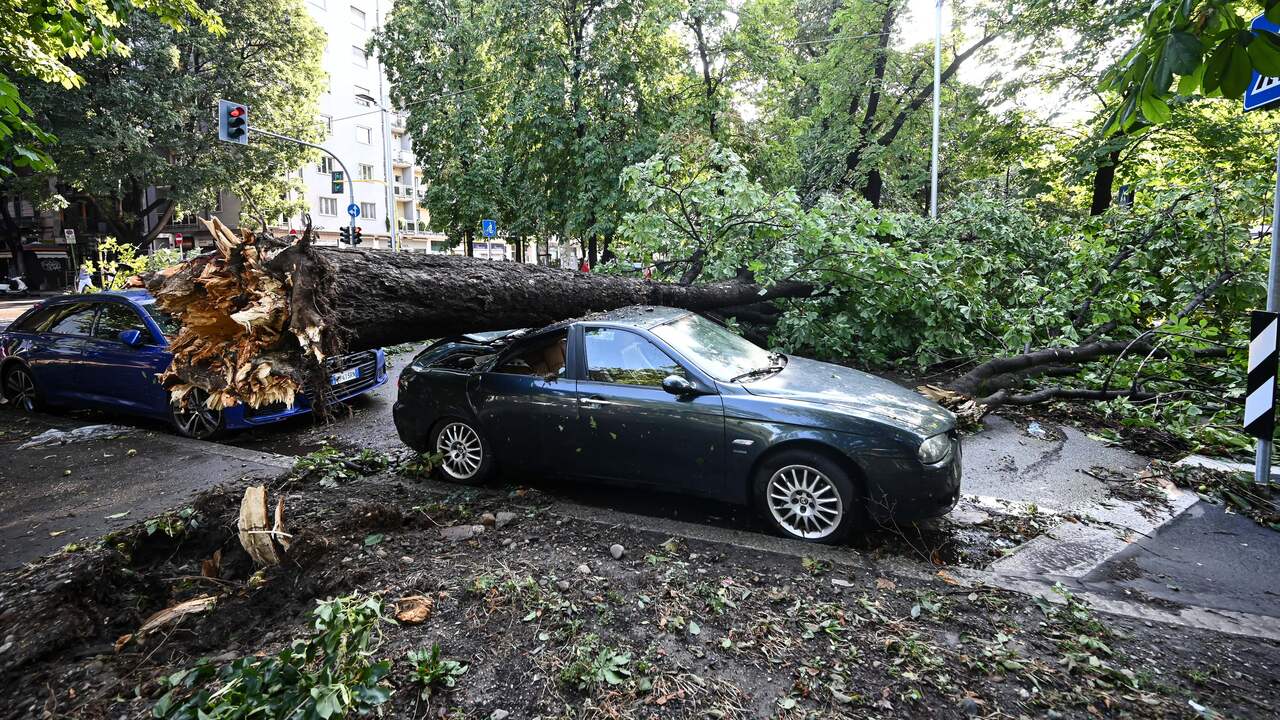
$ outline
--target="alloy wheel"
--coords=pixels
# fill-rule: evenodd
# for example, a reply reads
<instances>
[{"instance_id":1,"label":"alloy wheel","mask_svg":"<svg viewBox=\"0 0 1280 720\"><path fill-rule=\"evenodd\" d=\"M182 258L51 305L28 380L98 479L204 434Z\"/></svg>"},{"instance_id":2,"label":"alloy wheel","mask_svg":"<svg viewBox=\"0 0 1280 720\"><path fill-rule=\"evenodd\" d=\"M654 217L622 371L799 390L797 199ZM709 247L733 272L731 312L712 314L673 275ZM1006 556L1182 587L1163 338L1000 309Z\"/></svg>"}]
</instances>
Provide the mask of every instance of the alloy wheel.
<instances>
[{"instance_id":1,"label":"alloy wheel","mask_svg":"<svg viewBox=\"0 0 1280 720\"><path fill-rule=\"evenodd\" d=\"M206 439L216 434L221 427L221 411L212 409L207 406L208 395L205 391L198 389L193 389L186 395L184 403L175 403L172 410L175 423L182 434L195 439Z\"/></svg>"},{"instance_id":2,"label":"alloy wheel","mask_svg":"<svg viewBox=\"0 0 1280 720\"><path fill-rule=\"evenodd\" d=\"M766 489L769 509L775 521L788 533L801 538L813 540L825 538L835 532L842 522L844 514L843 502L835 485L824 473L810 466L798 464L783 466L771 476Z\"/></svg>"},{"instance_id":3,"label":"alloy wheel","mask_svg":"<svg viewBox=\"0 0 1280 720\"><path fill-rule=\"evenodd\" d=\"M29 373L21 369L15 369L7 375L5 386L5 396L16 406L27 412L32 412L36 409L37 399L34 381Z\"/></svg>"},{"instance_id":4,"label":"alloy wheel","mask_svg":"<svg viewBox=\"0 0 1280 720\"><path fill-rule=\"evenodd\" d=\"M442 455L441 467L448 476L456 480L469 480L479 471L483 458L483 446L477 432L468 424L460 422L452 422L444 427L437 436L436 451Z\"/></svg>"}]
</instances>

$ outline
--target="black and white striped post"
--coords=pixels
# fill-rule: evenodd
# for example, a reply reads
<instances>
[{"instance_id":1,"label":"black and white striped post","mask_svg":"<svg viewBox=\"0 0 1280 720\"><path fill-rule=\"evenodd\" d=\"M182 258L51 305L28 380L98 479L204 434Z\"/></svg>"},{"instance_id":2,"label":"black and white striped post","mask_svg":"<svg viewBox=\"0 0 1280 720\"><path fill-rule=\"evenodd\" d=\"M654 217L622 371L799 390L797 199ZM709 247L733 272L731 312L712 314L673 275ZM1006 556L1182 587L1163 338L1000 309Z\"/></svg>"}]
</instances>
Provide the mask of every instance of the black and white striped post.
<instances>
[{"instance_id":1,"label":"black and white striped post","mask_svg":"<svg viewBox=\"0 0 1280 720\"><path fill-rule=\"evenodd\" d=\"M1254 479L1261 483L1268 483L1270 467L1271 448L1275 427L1275 394L1277 383L1278 330L1280 330L1280 314L1263 311L1252 311L1251 317L1250 342L1248 356L1247 390L1244 414L1244 428L1246 433L1258 439L1257 473Z\"/></svg>"}]
</instances>

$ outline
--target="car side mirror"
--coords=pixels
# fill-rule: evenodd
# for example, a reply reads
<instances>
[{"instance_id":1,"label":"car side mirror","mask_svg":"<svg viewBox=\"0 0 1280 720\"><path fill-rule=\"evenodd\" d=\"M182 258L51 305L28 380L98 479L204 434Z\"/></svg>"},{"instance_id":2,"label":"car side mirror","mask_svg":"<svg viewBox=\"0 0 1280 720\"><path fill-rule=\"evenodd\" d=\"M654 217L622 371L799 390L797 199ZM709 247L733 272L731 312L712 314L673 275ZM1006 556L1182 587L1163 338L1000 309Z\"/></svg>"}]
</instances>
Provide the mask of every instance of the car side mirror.
<instances>
[{"instance_id":1,"label":"car side mirror","mask_svg":"<svg viewBox=\"0 0 1280 720\"><path fill-rule=\"evenodd\" d=\"M123 343L131 347L137 347L141 345L143 341L142 333L136 329L129 329L120 332L117 337Z\"/></svg>"},{"instance_id":2,"label":"car side mirror","mask_svg":"<svg viewBox=\"0 0 1280 720\"><path fill-rule=\"evenodd\" d=\"M668 393L680 397L690 396L697 393L697 388L687 379L679 375L672 374L664 378L661 384L662 389Z\"/></svg>"}]
</instances>

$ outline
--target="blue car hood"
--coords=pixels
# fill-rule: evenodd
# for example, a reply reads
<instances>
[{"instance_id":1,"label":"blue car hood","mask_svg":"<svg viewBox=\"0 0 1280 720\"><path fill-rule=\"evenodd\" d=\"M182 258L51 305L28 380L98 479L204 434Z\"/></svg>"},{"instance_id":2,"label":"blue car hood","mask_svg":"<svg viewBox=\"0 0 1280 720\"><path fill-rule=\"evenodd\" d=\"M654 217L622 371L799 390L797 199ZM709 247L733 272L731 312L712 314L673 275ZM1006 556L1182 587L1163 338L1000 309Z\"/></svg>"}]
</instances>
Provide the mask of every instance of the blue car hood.
<instances>
[{"instance_id":1,"label":"blue car hood","mask_svg":"<svg viewBox=\"0 0 1280 720\"><path fill-rule=\"evenodd\" d=\"M846 408L860 414L874 415L926 437L949 429L955 425L955 416L939 405L914 392L885 379L846 367L788 355L788 362L785 369L766 378L744 384L743 388L753 395L790 399L828 406L835 410Z\"/></svg>"}]
</instances>

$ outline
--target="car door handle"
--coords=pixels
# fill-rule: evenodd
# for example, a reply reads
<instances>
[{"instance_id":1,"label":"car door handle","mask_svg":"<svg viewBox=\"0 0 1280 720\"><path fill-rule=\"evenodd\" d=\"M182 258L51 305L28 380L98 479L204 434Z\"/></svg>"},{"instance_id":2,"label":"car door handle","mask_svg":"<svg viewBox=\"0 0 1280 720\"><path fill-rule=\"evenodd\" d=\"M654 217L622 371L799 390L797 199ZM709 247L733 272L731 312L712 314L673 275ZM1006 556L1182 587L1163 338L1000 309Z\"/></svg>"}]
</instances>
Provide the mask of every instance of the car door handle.
<instances>
[{"instance_id":1,"label":"car door handle","mask_svg":"<svg viewBox=\"0 0 1280 720\"><path fill-rule=\"evenodd\" d=\"M585 406L594 407L598 407L612 404L610 401L600 396L589 396L581 400L581 403Z\"/></svg>"}]
</instances>

